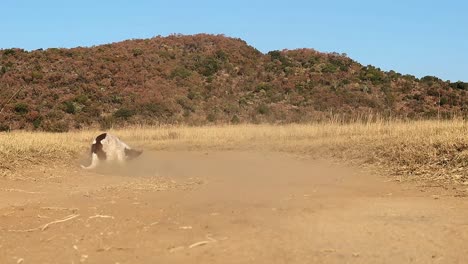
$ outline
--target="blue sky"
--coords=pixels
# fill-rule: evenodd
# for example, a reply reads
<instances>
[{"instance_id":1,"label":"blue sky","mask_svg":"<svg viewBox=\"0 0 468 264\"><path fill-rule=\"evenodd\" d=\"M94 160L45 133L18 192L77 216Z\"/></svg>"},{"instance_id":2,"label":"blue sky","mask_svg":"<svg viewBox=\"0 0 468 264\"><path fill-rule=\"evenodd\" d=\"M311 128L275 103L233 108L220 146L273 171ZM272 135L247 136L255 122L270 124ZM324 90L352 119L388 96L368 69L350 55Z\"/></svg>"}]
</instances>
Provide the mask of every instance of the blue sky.
<instances>
[{"instance_id":1,"label":"blue sky","mask_svg":"<svg viewBox=\"0 0 468 264\"><path fill-rule=\"evenodd\" d=\"M148 38L159 35L164 36L173 33L191 34L200 33L222 34L243 39L262 52L279 49L312 48L320 51L345 53L358 62L417 76L434 75L446 80L459 80L468 81L468 1L396 0L392 1L364 0L321 0L257 1L253 0L221 1L202 0L192 1L171 0L163 1L130 0L126 1L88 0L75 1L57 0L2 0L0 11L2 24L0 34L0 48L18 47L30 50L39 48L89 46L136 38Z\"/></svg>"}]
</instances>

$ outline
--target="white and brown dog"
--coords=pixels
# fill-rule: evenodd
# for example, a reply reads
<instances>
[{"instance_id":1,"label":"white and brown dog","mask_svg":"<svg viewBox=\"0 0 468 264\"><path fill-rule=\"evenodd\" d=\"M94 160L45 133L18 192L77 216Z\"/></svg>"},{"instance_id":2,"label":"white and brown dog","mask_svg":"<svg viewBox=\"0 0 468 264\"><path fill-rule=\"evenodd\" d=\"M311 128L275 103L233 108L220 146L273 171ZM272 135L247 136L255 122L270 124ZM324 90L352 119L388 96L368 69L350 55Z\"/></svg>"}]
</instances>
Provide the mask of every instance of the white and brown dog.
<instances>
[{"instance_id":1,"label":"white and brown dog","mask_svg":"<svg viewBox=\"0 0 468 264\"><path fill-rule=\"evenodd\" d=\"M133 159L141 155L142 151L134 150L131 148L117 137L108 133L104 133L96 137L91 147L91 163L88 167L81 165L81 167L85 169L92 169L96 167L100 161L115 161L122 162Z\"/></svg>"}]
</instances>

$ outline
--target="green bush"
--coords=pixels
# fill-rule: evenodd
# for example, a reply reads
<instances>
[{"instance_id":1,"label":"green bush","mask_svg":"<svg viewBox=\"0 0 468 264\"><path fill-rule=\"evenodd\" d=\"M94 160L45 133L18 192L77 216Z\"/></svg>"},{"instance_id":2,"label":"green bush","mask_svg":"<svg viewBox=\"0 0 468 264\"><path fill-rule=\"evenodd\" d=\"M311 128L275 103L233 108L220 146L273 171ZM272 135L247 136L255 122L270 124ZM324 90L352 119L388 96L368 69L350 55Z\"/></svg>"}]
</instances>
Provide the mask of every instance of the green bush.
<instances>
[{"instance_id":1,"label":"green bush","mask_svg":"<svg viewBox=\"0 0 468 264\"><path fill-rule=\"evenodd\" d=\"M5 56L10 55L14 55L16 53L15 49L7 49L3 50L3 55Z\"/></svg>"},{"instance_id":2,"label":"green bush","mask_svg":"<svg viewBox=\"0 0 468 264\"><path fill-rule=\"evenodd\" d=\"M65 112L70 114L74 114L76 113L76 109L75 105L71 102L70 101L66 101L65 103L64 101L64 110Z\"/></svg>"},{"instance_id":3,"label":"green bush","mask_svg":"<svg viewBox=\"0 0 468 264\"><path fill-rule=\"evenodd\" d=\"M212 57L207 57L203 59L198 63L197 68L199 73L207 77L214 75L216 72L220 70L221 66L217 59Z\"/></svg>"},{"instance_id":4,"label":"green bush","mask_svg":"<svg viewBox=\"0 0 468 264\"><path fill-rule=\"evenodd\" d=\"M77 96L74 98L74 101L80 104L84 104L88 101L88 97L86 95L82 94Z\"/></svg>"},{"instance_id":5,"label":"green bush","mask_svg":"<svg viewBox=\"0 0 468 264\"><path fill-rule=\"evenodd\" d=\"M192 112L188 109L184 109L183 113L183 117L187 118L190 117L190 116Z\"/></svg>"},{"instance_id":6,"label":"green bush","mask_svg":"<svg viewBox=\"0 0 468 264\"><path fill-rule=\"evenodd\" d=\"M322 70L323 73L335 73L337 71L338 67L332 64L326 64L324 68Z\"/></svg>"},{"instance_id":7,"label":"green bush","mask_svg":"<svg viewBox=\"0 0 468 264\"><path fill-rule=\"evenodd\" d=\"M207 121L211 122L215 122L217 118L216 117L215 113L209 113L207 116Z\"/></svg>"},{"instance_id":8,"label":"green bush","mask_svg":"<svg viewBox=\"0 0 468 264\"><path fill-rule=\"evenodd\" d=\"M126 108L122 108L118 110L112 115L116 118L127 119L133 116L134 115L134 111L131 110Z\"/></svg>"},{"instance_id":9,"label":"green bush","mask_svg":"<svg viewBox=\"0 0 468 264\"><path fill-rule=\"evenodd\" d=\"M10 129L9 125L1 123L0 124L0 132L3 132L10 131Z\"/></svg>"},{"instance_id":10,"label":"green bush","mask_svg":"<svg viewBox=\"0 0 468 264\"><path fill-rule=\"evenodd\" d=\"M132 52L133 56L135 57L139 56L143 54L143 51L141 49L135 48L137 49L133 49Z\"/></svg>"},{"instance_id":11,"label":"green bush","mask_svg":"<svg viewBox=\"0 0 468 264\"><path fill-rule=\"evenodd\" d=\"M258 112L259 113L263 115L265 115L269 114L270 109L269 108L267 105L263 104L259 106L257 110Z\"/></svg>"},{"instance_id":12,"label":"green bush","mask_svg":"<svg viewBox=\"0 0 468 264\"><path fill-rule=\"evenodd\" d=\"M223 50L220 50L216 51L216 58L222 61L227 61L228 59L228 55Z\"/></svg>"},{"instance_id":13,"label":"green bush","mask_svg":"<svg viewBox=\"0 0 468 264\"><path fill-rule=\"evenodd\" d=\"M229 121L233 124L239 124L240 122L240 118L236 115L234 115L231 119L231 121Z\"/></svg>"},{"instance_id":14,"label":"green bush","mask_svg":"<svg viewBox=\"0 0 468 264\"><path fill-rule=\"evenodd\" d=\"M449 100L448 98L444 96L445 97L441 97L440 100L440 104L441 106L444 105L448 104Z\"/></svg>"},{"instance_id":15,"label":"green bush","mask_svg":"<svg viewBox=\"0 0 468 264\"><path fill-rule=\"evenodd\" d=\"M28 105L24 103L17 103L14 108L14 111L19 114L26 114L29 110Z\"/></svg>"},{"instance_id":16,"label":"green bush","mask_svg":"<svg viewBox=\"0 0 468 264\"><path fill-rule=\"evenodd\" d=\"M366 66L362 68L360 72L360 79L364 81L371 81L373 85L374 84L380 84L388 82L388 81L385 77L384 73L382 72L380 68L377 68L371 65Z\"/></svg>"},{"instance_id":17,"label":"green bush","mask_svg":"<svg viewBox=\"0 0 468 264\"><path fill-rule=\"evenodd\" d=\"M450 83L450 87L455 88L453 89L468 90L468 83L459 81L458 82L452 83Z\"/></svg>"},{"instance_id":18,"label":"green bush","mask_svg":"<svg viewBox=\"0 0 468 264\"><path fill-rule=\"evenodd\" d=\"M277 50L272 51L268 52L268 55L270 55L272 61L275 60L280 60L281 62L282 57L281 52Z\"/></svg>"},{"instance_id":19,"label":"green bush","mask_svg":"<svg viewBox=\"0 0 468 264\"><path fill-rule=\"evenodd\" d=\"M262 82L261 84L260 82L260 84L256 86L255 91L256 92L261 92L262 90L266 92L267 92L273 89L273 86L271 84Z\"/></svg>"},{"instance_id":20,"label":"green bush","mask_svg":"<svg viewBox=\"0 0 468 264\"><path fill-rule=\"evenodd\" d=\"M421 78L421 81L427 83L431 84L435 82L440 82L442 81L438 78L434 76L425 76Z\"/></svg>"},{"instance_id":21,"label":"green bush","mask_svg":"<svg viewBox=\"0 0 468 264\"><path fill-rule=\"evenodd\" d=\"M192 72L184 67L177 67L171 72L170 77L172 79L176 78L177 77L182 78L180 79L185 79L191 76Z\"/></svg>"},{"instance_id":22,"label":"green bush","mask_svg":"<svg viewBox=\"0 0 468 264\"><path fill-rule=\"evenodd\" d=\"M38 129L41 125L42 121L42 117L39 117L35 119L32 123L35 129Z\"/></svg>"},{"instance_id":23,"label":"green bush","mask_svg":"<svg viewBox=\"0 0 468 264\"><path fill-rule=\"evenodd\" d=\"M268 56L269 54L271 58L271 61L277 60L281 62L283 70L287 67L292 66L290 62L287 57L283 56L281 52L277 50L272 51L268 52Z\"/></svg>"},{"instance_id":24,"label":"green bush","mask_svg":"<svg viewBox=\"0 0 468 264\"><path fill-rule=\"evenodd\" d=\"M34 80L38 80L43 79L43 73L38 71L33 71L31 74L31 78Z\"/></svg>"},{"instance_id":25,"label":"green bush","mask_svg":"<svg viewBox=\"0 0 468 264\"><path fill-rule=\"evenodd\" d=\"M168 107L164 104L162 103L153 102L145 104L142 108L144 110L143 111L147 113L151 116L156 117L168 117L172 115L172 113Z\"/></svg>"}]
</instances>

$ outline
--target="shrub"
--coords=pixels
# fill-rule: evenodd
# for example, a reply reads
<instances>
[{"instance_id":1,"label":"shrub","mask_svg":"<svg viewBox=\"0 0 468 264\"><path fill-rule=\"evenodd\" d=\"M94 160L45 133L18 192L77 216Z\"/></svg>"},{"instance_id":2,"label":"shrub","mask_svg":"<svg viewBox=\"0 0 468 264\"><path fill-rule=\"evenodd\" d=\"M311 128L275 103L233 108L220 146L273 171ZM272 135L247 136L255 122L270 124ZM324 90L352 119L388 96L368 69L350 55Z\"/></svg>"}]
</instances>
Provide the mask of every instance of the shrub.
<instances>
[{"instance_id":1,"label":"shrub","mask_svg":"<svg viewBox=\"0 0 468 264\"><path fill-rule=\"evenodd\" d=\"M221 68L220 64L216 58L210 57L206 57L199 62L197 66L198 70L199 73L207 77L211 76L217 72Z\"/></svg>"},{"instance_id":2,"label":"shrub","mask_svg":"<svg viewBox=\"0 0 468 264\"><path fill-rule=\"evenodd\" d=\"M240 123L240 118L236 115L234 115L231 119L231 121L229 121L233 124L237 124Z\"/></svg>"},{"instance_id":3,"label":"shrub","mask_svg":"<svg viewBox=\"0 0 468 264\"><path fill-rule=\"evenodd\" d=\"M121 96L117 95L111 95L110 98L110 102L116 104L121 104L123 102L123 98Z\"/></svg>"},{"instance_id":4,"label":"shrub","mask_svg":"<svg viewBox=\"0 0 468 264\"><path fill-rule=\"evenodd\" d=\"M85 104L88 100L88 97L86 95L82 94L77 96L76 96L74 100L76 102L81 104Z\"/></svg>"},{"instance_id":5,"label":"shrub","mask_svg":"<svg viewBox=\"0 0 468 264\"><path fill-rule=\"evenodd\" d=\"M115 120L116 119L112 116L106 116L108 117L104 117L99 120L100 129L102 130L106 130L110 129L114 126Z\"/></svg>"},{"instance_id":6,"label":"shrub","mask_svg":"<svg viewBox=\"0 0 468 264\"><path fill-rule=\"evenodd\" d=\"M381 84L388 81L385 77L383 73L380 68L377 68L371 65L366 66L362 68L360 72L360 79L364 81L370 81L374 84Z\"/></svg>"},{"instance_id":7,"label":"shrub","mask_svg":"<svg viewBox=\"0 0 468 264\"><path fill-rule=\"evenodd\" d=\"M275 60L279 60L281 61L282 56L280 51L276 50L268 52L268 55L270 55L272 61Z\"/></svg>"},{"instance_id":8,"label":"shrub","mask_svg":"<svg viewBox=\"0 0 468 264\"><path fill-rule=\"evenodd\" d=\"M468 83L459 81L458 82L452 83L450 83L450 87L455 88L453 89L468 90Z\"/></svg>"},{"instance_id":9,"label":"shrub","mask_svg":"<svg viewBox=\"0 0 468 264\"><path fill-rule=\"evenodd\" d=\"M227 61L228 59L228 55L223 50L220 50L216 51L216 58L222 61Z\"/></svg>"},{"instance_id":10,"label":"shrub","mask_svg":"<svg viewBox=\"0 0 468 264\"><path fill-rule=\"evenodd\" d=\"M151 102L144 105L143 106L143 111L147 113L149 113L150 116L161 117L168 117L172 115L172 113L168 107L164 104L155 102Z\"/></svg>"},{"instance_id":11,"label":"shrub","mask_svg":"<svg viewBox=\"0 0 468 264\"><path fill-rule=\"evenodd\" d=\"M262 90L266 92L267 92L273 89L273 86L271 84L263 82L256 86L256 87L254 91L257 92L261 92Z\"/></svg>"},{"instance_id":12,"label":"shrub","mask_svg":"<svg viewBox=\"0 0 468 264\"><path fill-rule=\"evenodd\" d=\"M190 89L187 95L187 98L191 100L193 100L197 98L198 97L200 96L195 92L191 90Z\"/></svg>"},{"instance_id":13,"label":"shrub","mask_svg":"<svg viewBox=\"0 0 468 264\"><path fill-rule=\"evenodd\" d=\"M60 121L52 120L46 120L42 125L43 130L49 132L53 132L57 133L68 132L69 130L69 125L67 121L59 120Z\"/></svg>"},{"instance_id":14,"label":"shrub","mask_svg":"<svg viewBox=\"0 0 468 264\"><path fill-rule=\"evenodd\" d=\"M194 110L193 102L186 98L178 98L176 101L183 109L188 110L192 112L194 112L195 108Z\"/></svg>"},{"instance_id":15,"label":"shrub","mask_svg":"<svg viewBox=\"0 0 468 264\"><path fill-rule=\"evenodd\" d=\"M448 104L449 101L447 97L444 96L440 98L440 104L441 106L444 105Z\"/></svg>"},{"instance_id":16,"label":"shrub","mask_svg":"<svg viewBox=\"0 0 468 264\"><path fill-rule=\"evenodd\" d=\"M263 115L265 115L269 114L269 110L270 110L267 105L263 104L259 106L257 110L258 112L259 113Z\"/></svg>"},{"instance_id":17,"label":"shrub","mask_svg":"<svg viewBox=\"0 0 468 264\"><path fill-rule=\"evenodd\" d=\"M191 113L192 112L188 109L184 109L183 113L183 117L187 118L190 117Z\"/></svg>"},{"instance_id":18,"label":"shrub","mask_svg":"<svg viewBox=\"0 0 468 264\"><path fill-rule=\"evenodd\" d=\"M332 64L326 64L324 68L322 70L323 73L335 73L337 70L338 69L337 66L336 66Z\"/></svg>"},{"instance_id":19,"label":"shrub","mask_svg":"<svg viewBox=\"0 0 468 264\"><path fill-rule=\"evenodd\" d=\"M207 116L207 121L211 122L215 122L216 121L216 117L215 113L211 112L213 113L209 113Z\"/></svg>"},{"instance_id":20,"label":"shrub","mask_svg":"<svg viewBox=\"0 0 468 264\"><path fill-rule=\"evenodd\" d=\"M102 109L100 108L96 105L89 105L82 108L81 111L90 117L100 117L101 113L102 113Z\"/></svg>"},{"instance_id":21,"label":"shrub","mask_svg":"<svg viewBox=\"0 0 468 264\"><path fill-rule=\"evenodd\" d=\"M15 49L7 49L3 50L3 55L5 56L10 55L14 55L16 53Z\"/></svg>"},{"instance_id":22,"label":"shrub","mask_svg":"<svg viewBox=\"0 0 468 264\"><path fill-rule=\"evenodd\" d=\"M10 131L10 129L9 125L1 123L0 124L0 132L3 132Z\"/></svg>"},{"instance_id":23,"label":"shrub","mask_svg":"<svg viewBox=\"0 0 468 264\"><path fill-rule=\"evenodd\" d=\"M134 115L134 111L124 108L122 108L118 110L112 115L116 118L127 119L133 116Z\"/></svg>"},{"instance_id":24,"label":"shrub","mask_svg":"<svg viewBox=\"0 0 468 264\"><path fill-rule=\"evenodd\" d=\"M64 110L65 112L70 114L74 114L76 113L76 109L75 105L71 102L70 101L66 101L65 103L64 101Z\"/></svg>"},{"instance_id":25,"label":"shrub","mask_svg":"<svg viewBox=\"0 0 468 264\"><path fill-rule=\"evenodd\" d=\"M143 54L143 51L141 49L135 48L137 49L133 49L132 52L133 56L135 57L139 56Z\"/></svg>"},{"instance_id":26,"label":"shrub","mask_svg":"<svg viewBox=\"0 0 468 264\"><path fill-rule=\"evenodd\" d=\"M385 97L384 97L386 105L389 107L393 107L395 103L396 98L392 91L390 86L387 86L385 85L381 87L381 91L383 92Z\"/></svg>"},{"instance_id":27,"label":"shrub","mask_svg":"<svg viewBox=\"0 0 468 264\"><path fill-rule=\"evenodd\" d=\"M334 56L329 59L329 63L335 66L335 70L339 69L344 72L348 70L350 66L348 62L347 64L347 61L343 59L343 55L336 55L338 56Z\"/></svg>"},{"instance_id":28,"label":"shrub","mask_svg":"<svg viewBox=\"0 0 468 264\"><path fill-rule=\"evenodd\" d=\"M35 129L38 129L41 125L42 121L42 117L39 117L35 119L32 123Z\"/></svg>"},{"instance_id":29,"label":"shrub","mask_svg":"<svg viewBox=\"0 0 468 264\"><path fill-rule=\"evenodd\" d=\"M28 105L24 103L17 103L14 108L14 111L19 114L26 114L29 110Z\"/></svg>"},{"instance_id":30,"label":"shrub","mask_svg":"<svg viewBox=\"0 0 468 264\"><path fill-rule=\"evenodd\" d=\"M442 81L438 78L434 76L425 76L421 78L422 83L423 82L432 84L434 82L438 82Z\"/></svg>"},{"instance_id":31,"label":"shrub","mask_svg":"<svg viewBox=\"0 0 468 264\"><path fill-rule=\"evenodd\" d=\"M33 71L31 74L32 81L33 80L38 80L43 79L43 73L42 73L38 71Z\"/></svg>"},{"instance_id":32,"label":"shrub","mask_svg":"<svg viewBox=\"0 0 468 264\"><path fill-rule=\"evenodd\" d=\"M271 58L271 61L277 60L281 62L284 71L285 66L286 67L291 66L291 64L288 59L288 58L282 55L280 51L276 50L268 52L268 56L269 54Z\"/></svg>"},{"instance_id":33,"label":"shrub","mask_svg":"<svg viewBox=\"0 0 468 264\"><path fill-rule=\"evenodd\" d=\"M170 78L174 79L174 78L178 77L182 79L185 79L191 76L192 72L184 67L177 67L171 72L170 77Z\"/></svg>"}]
</instances>

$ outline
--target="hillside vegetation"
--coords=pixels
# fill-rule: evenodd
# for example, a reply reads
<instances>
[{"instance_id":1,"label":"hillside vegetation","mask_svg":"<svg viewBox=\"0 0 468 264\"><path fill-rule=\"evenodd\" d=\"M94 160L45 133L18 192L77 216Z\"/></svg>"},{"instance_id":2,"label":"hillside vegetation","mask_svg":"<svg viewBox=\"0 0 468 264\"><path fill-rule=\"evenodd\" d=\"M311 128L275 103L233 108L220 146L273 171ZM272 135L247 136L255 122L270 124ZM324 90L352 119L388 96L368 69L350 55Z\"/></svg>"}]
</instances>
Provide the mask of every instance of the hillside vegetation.
<instances>
[{"instance_id":1,"label":"hillside vegetation","mask_svg":"<svg viewBox=\"0 0 468 264\"><path fill-rule=\"evenodd\" d=\"M312 49L305 49L274 51L264 54L240 40L219 35L200 34L191 36L177 35L139 40L131 40L87 48L57 49L27 51L16 49L0 50L0 108L0 130L21 129L60 132L78 128L91 127L106 128L131 124L178 124L197 125L211 123L295 123L324 120L337 115L343 120L364 116L375 115L417 119L439 117L464 116L468 115L468 83L443 81L434 76L427 76L420 79L392 71L385 72L371 65L364 66L342 54L318 52Z\"/></svg>"}]
</instances>

